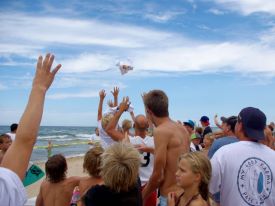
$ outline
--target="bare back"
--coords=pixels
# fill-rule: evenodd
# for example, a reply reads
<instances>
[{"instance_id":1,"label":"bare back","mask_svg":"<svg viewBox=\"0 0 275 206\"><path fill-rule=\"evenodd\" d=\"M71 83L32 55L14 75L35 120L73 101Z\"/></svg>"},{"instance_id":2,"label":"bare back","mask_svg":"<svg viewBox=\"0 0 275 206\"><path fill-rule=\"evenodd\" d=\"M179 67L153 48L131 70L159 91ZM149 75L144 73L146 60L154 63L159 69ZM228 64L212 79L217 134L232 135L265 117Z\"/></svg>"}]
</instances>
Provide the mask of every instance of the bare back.
<instances>
[{"instance_id":1,"label":"bare back","mask_svg":"<svg viewBox=\"0 0 275 206\"><path fill-rule=\"evenodd\" d=\"M83 196L86 192L89 189L93 186L95 185L99 185L103 184L103 182L102 178L86 177L82 177L84 178L81 178L79 185L80 195Z\"/></svg>"},{"instance_id":2,"label":"bare back","mask_svg":"<svg viewBox=\"0 0 275 206\"><path fill-rule=\"evenodd\" d=\"M79 185L79 180L81 180L77 177L70 177L58 183L50 183L50 182L46 180L45 179L41 185L40 192L40 193L36 202L36 206L41 206L39 205L48 206L66 206L70 205L70 203L72 196L73 191L75 187Z\"/></svg>"},{"instance_id":3,"label":"bare back","mask_svg":"<svg viewBox=\"0 0 275 206\"><path fill-rule=\"evenodd\" d=\"M156 135L154 132L155 142L158 141L156 147L160 146L161 148L160 153L155 155L164 155L164 151L166 148L165 157L165 161L163 169L163 180L160 186L160 192L162 196L167 196L169 192L178 190L179 188L176 184L176 179L175 174L177 170L177 166L179 156L184 153L189 152L189 146L190 144L189 135L185 128L175 122L171 121L167 121L157 127L156 130L157 130Z\"/></svg>"}]
</instances>

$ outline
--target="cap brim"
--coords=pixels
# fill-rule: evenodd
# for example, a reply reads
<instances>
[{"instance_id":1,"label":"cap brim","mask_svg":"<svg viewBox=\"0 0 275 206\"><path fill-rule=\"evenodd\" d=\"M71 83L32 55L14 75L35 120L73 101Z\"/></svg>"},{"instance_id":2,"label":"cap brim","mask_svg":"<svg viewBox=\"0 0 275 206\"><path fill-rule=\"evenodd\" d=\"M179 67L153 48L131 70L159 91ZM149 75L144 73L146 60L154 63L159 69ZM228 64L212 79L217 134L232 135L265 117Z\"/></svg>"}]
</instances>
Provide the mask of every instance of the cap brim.
<instances>
[{"instance_id":1,"label":"cap brim","mask_svg":"<svg viewBox=\"0 0 275 206\"><path fill-rule=\"evenodd\" d=\"M245 132L246 132L249 138L257 140L261 140L265 139L265 137L264 130L258 131L260 130L256 130L249 128L245 128Z\"/></svg>"},{"instance_id":2,"label":"cap brim","mask_svg":"<svg viewBox=\"0 0 275 206\"><path fill-rule=\"evenodd\" d=\"M195 127L188 122L183 122L184 125L187 125L193 128Z\"/></svg>"}]
</instances>

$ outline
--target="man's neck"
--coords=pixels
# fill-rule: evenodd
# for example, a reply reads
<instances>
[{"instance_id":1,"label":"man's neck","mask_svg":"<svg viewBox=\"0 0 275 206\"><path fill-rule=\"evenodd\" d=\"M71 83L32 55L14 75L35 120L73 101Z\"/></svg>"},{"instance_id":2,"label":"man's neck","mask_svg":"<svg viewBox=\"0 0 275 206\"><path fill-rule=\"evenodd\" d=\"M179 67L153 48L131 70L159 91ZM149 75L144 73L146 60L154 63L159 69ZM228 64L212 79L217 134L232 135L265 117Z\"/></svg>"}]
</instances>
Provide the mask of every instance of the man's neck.
<instances>
[{"instance_id":1,"label":"man's neck","mask_svg":"<svg viewBox=\"0 0 275 206\"><path fill-rule=\"evenodd\" d=\"M166 117L155 117L153 123L154 121L155 126L157 127L162 124L166 122L167 122L172 120L168 117L170 116Z\"/></svg>"},{"instance_id":2,"label":"man's neck","mask_svg":"<svg viewBox=\"0 0 275 206\"><path fill-rule=\"evenodd\" d=\"M226 136L232 137L235 137L235 134L232 132L228 132L227 131Z\"/></svg>"},{"instance_id":3,"label":"man's neck","mask_svg":"<svg viewBox=\"0 0 275 206\"><path fill-rule=\"evenodd\" d=\"M238 138L240 139L238 140L243 141L248 141L253 142L257 142L259 141L245 136L242 136Z\"/></svg>"},{"instance_id":4,"label":"man's neck","mask_svg":"<svg viewBox=\"0 0 275 206\"><path fill-rule=\"evenodd\" d=\"M135 136L139 136L144 139L146 136L146 132L135 131Z\"/></svg>"}]
</instances>

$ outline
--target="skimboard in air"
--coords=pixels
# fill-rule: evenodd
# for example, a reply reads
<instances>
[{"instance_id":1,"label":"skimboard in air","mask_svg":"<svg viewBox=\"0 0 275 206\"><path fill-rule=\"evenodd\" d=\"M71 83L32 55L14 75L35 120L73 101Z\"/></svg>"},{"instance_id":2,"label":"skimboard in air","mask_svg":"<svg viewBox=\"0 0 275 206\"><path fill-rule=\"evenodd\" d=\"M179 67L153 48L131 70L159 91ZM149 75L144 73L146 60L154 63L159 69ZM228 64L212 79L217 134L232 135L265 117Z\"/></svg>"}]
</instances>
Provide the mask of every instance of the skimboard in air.
<instances>
[{"instance_id":1,"label":"skimboard in air","mask_svg":"<svg viewBox=\"0 0 275 206\"><path fill-rule=\"evenodd\" d=\"M26 173L26 175L23 181L23 184L25 187L34 183L41 179L45 174L43 170L38 166L34 164L32 164L29 168Z\"/></svg>"}]
</instances>

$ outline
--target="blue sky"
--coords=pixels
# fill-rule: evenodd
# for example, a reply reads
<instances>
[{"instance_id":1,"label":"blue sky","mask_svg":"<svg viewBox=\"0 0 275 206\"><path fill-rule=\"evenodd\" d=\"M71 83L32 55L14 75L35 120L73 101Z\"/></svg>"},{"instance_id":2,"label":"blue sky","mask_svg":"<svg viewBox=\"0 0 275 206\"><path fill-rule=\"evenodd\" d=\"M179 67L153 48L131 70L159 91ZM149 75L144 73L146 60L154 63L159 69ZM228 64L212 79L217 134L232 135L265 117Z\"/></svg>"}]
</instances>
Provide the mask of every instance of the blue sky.
<instances>
[{"instance_id":1,"label":"blue sky","mask_svg":"<svg viewBox=\"0 0 275 206\"><path fill-rule=\"evenodd\" d=\"M161 89L168 93L171 117L176 120L192 119L196 121L204 114L212 118L216 113L220 116L236 115L243 107L250 106L258 107L265 112L269 121L274 121L275 89L275 5L274 0L225 0L145 1L127 0L105 1L101 0L85 1L70 0L66 1L26 1L1 0L0 5L0 117L0 125L9 125L14 122L18 122L26 105L38 56L50 52L56 55L56 63L61 63L63 66L47 95L42 125L88 126L96 125L98 99L98 90L105 89L108 93L106 100L112 97L110 92L115 85L120 87L120 101L123 96L129 96L137 114L144 112L140 94L153 89ZM135 69L122 76L116 66L117 61L130 61ZM127 113L122 118L130 118Z\"/></svg>"}]
</instances>

